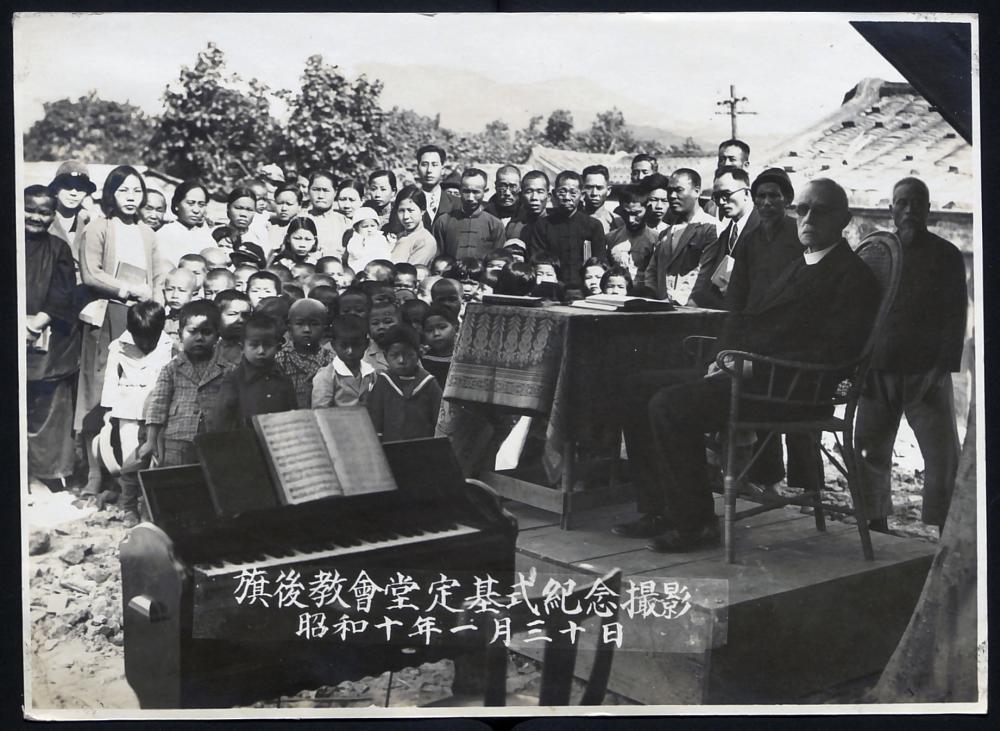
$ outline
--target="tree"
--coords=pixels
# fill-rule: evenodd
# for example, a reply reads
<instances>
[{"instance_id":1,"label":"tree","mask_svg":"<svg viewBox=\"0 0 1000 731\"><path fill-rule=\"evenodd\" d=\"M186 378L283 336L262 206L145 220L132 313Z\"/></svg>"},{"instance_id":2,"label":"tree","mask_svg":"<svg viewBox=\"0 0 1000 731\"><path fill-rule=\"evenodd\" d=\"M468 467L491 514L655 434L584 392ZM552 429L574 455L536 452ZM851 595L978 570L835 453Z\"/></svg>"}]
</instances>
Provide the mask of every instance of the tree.
<instances>
[{"instance_id":1,"label":"tree","mask_svg":"<svg viewBox=\"0 0 1000 731\"><path fill-rule=\"evenodd\" d=\"M629 152L635 149L636 141L631 131L626 125L623 113L616 107L598 114L589 131L580 137L580 147L586 151L607 154L613 154L619 151Z\"/></svg>"},{"instance_id":2,"label":"tree","mask_svg":"<svg viewBox=\"0 0 1000 731\"><path fill-rule=\"evenodd\" d=\"M687 137L681 146L675 145L671 145L666 154L676 156L709 156L710 154L701 148L700 144L695 141L692 137Z\"/></svg>"},{"instance_id":3,"label":"tree","mask_svg":"<svg viewBox=\"0 0 1000 731\"><path fill-rule=\"evenodd\" d=\"M352 84L340 72L337 66L325 63L321 55L313 55L307 59L300 91L293 97L286 95L289 106L289 117L285 132L285 155L301 170L328 170L340 178L358 177L404 154L394 139L391 145L384 133L384 114L379 105L382 83L377 80L371 82L362 74Z\"/></svg>"},{"instance_id":4,"label":"tree","mask_svg":"<svg viewBox=\"0 0 1000 731\"><path fill-rule=\"evenodd\" d=\"M530 155L532 149L535 145L544 144L546 140L544 132L541 128L543 115L536 115L531 118L525 128L516 132L512 145L512 155L511 162L518 164L524 163Z\"/></svg>"},{"instance_id":5,"label":"tree","mask_svg":"<svg viewBox=\"0 0 1000 731\"><path fill-rule=\"evenodd\" d=\"M573 136L573 119L572 115L568 110L562 109L557 109L550 114L546 123L544 135L545 142L550 146L561 147L566 147L570 142Z\"/></svg>"},{"instance_id":6,"label":"tree","mask_svg":"<svg viewBox=\"0 0 1000 731\"><path fill-rule=\"evenodd\" d=\"M224 53L210 42L205 50L199 53L194 68L182 67L178 85L166 88L163 99L164 110L158 127L150 140L146 157L148 164L161 166L166 173L182 178L200 178L215 192L228 190L239 180L253 174L260 163L274 160L279 144L280 127L270 113L271 95L267 87L255 79L245 82L238 75L224 76L225 62Z\"/></svg>"},{"instance_id":7,"label":"tree","mask_svg":"<svg viewBox=\"0 0 1000 731\"><path fill-rule=\"evenodd\" d=\"M416 161L414 156L417 149L424 144L438 144L448 149L453 135L449 130L440 128L439 115L433 118L408 110L394 107L383 115L381 135L387 141L387 150L382 161L389 167L415 169Z\"/></svg>"},{"instance_id":8,"label":"tree","mask_svg":"<svg viewBox=\"0 0 1000 731\"><path fill-rule=\"evenodd\" d=\"M24 136L24 159L29 161L78 159L95 163L120 164L140 164L147 144L152 136L155 120L145 114L136 105L101 99L94 90L74 101L67 99L43 103L44 117L32 125Z\"/></svg>"}]
</instances>

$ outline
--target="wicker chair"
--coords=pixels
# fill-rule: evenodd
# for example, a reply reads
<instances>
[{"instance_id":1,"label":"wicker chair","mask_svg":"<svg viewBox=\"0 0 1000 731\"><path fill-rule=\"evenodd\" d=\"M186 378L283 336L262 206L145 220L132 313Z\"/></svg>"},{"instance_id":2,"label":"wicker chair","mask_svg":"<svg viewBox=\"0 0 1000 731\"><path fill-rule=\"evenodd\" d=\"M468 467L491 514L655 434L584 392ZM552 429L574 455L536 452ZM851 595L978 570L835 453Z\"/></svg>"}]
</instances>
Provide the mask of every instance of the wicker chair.
<instances>
[{"instance_id":1,"label":"wicker chair","mask_svg":"<svg viewBox=\"0 0 1000 731\"><path fill-rule=\"evenodd\" d=\"M825 511L852 514L856 519L864 557L873 561L873 551L864 506L864 493L855 453L853 430L857 405L875 346L880 338L899 283L902 260L900 243L894 233L874 232L865 237L856 251L874 273L880 285L880 303L872 330L859 356L852 361L834 364L818 364L793 361L736 350L721 351L716 356L716 364L732 378L730 411L726 434L724 464L724 536L726 560L731 564L735 559L735 523L741 519L789 505L807 505L813 508L817 530L825 530ZM769 496L749 497L757 506L741 511L736 510L738 487L768 442L777 434L804 433L813 437L822 452L846 479L854 510L823 503L819 489L794 497ZM833 415L819 418L765 420L748 418L743 412L750 403L771 411L830 413L837 407L843 407L843 417ZM747 463L739 466L736 452L737 434L742 431L754 431L764 435ZM758 380L763 376L769 384L765 393L751 393L744 390L744 363L751 363ZM822 432L832 432L840 457L822 443ZM833 397L826 396L835 383Z\"/></svg>"}]
</instances>

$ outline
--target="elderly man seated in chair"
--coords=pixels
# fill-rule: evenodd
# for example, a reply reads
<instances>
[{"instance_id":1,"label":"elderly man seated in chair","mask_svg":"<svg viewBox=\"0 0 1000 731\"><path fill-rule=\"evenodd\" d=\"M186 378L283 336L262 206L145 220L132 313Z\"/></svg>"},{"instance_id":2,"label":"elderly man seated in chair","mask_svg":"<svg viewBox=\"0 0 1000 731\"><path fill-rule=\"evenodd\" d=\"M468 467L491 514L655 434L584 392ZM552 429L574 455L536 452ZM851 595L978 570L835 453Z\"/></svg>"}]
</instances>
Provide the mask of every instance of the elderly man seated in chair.
<instances>
[{"instance_id":1,"label":"elderly man seated in chair","mask_svg":"<svg viewBox=\"0 0 1000 731\"><path fill-rule=\"evenodd\" d=\"M878 309L879 290L876 278L841 235L851 218L845 191L831 179L817 179L806 185L796 203L798 238L805 250L769 286L751 294L743 311L729 313L717 343L717 351L736 350L801 362L835 364L858 358L871 329ZM654 539L647 547L656 552L676 552L720 543L720 532L709 482L705 454L705 433L724 429L729 415L731 377L713 362L706 373L694 371L660 371L637 374L622 403L621 420L634 479L641 519L614 527L615 534ZM761 393L768 388L768 376L747 371L749 363L744 366L744 391ZM805 416L787 407L781 414L771 409L758 414L746 409L757 419L792 419Z\"/></svg>"}]
</instances>

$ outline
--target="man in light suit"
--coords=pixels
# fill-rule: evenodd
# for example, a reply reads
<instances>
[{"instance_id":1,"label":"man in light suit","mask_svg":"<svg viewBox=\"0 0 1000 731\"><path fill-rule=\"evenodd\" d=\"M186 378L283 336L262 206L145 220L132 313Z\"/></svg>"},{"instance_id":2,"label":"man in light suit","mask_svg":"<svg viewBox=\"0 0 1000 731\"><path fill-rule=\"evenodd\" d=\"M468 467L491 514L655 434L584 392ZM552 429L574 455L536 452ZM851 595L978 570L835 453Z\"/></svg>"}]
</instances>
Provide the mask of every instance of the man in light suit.
<instances>
[{"instance_id":1,"label":"man in light suit","mask_svg":"<svg viewBox=\"0 0 1000 731\"><path fill-rule=\"evenodd\" d=\"M667 199L670 219L674 221L660 236L645 273L645 281L656 290L656 297L663 299L669 295L678 300L676 289L679 277L689 274L696 269L704 249L717 241L719 234L719 223L716 218L706 213L698 204L702 181L700 175L692 169L682 168L671 173L667 187Z\"/></svg>"},{"instance_id":2,"label":"man in light suit","mask_svg":"<svg viewBox=\"0 0 1000 731\"><path fill-rule=\"evenodd\" d=\"M819 363L847 362L860 354L872 326L880 298L876 277L841 236L851 217L845 191L828 178L809 182L798 198L798 234L805 251L788 265L768 288L751 291L745 309L729 314L717 343L718 350L740 350L792 360ZM613 528L618 535L655 538L647 547L656 552L682 551L719 542L720 534L706 465L704 433L724 429L728 420L731 379L713 363L706 375L696 371L657 371L638 374L629 386L620 411L629 458L635 473L640 520ZM789 409L777 413L747 406L750 418L790 418L813 417L819 414L798 414ZM748 393L767 389L768 374L751 372L744 384Z\"/></svg>"},{"instance_id":3,"label":"man in light suit","mask_svg":"<svg viewBox=\"0 0 1000 731\"><path fill-rule=\"evenodd\" d=\"M699 262L699 273L688 302L704 308L725 309L725 295L739 249L745 245L760 223L760 218L753 206L749 177L745 169L729 166L716 171L713 187L713 199L720 208L729 224L715 242L704 249Z\"/></svg>"}]
</instances>

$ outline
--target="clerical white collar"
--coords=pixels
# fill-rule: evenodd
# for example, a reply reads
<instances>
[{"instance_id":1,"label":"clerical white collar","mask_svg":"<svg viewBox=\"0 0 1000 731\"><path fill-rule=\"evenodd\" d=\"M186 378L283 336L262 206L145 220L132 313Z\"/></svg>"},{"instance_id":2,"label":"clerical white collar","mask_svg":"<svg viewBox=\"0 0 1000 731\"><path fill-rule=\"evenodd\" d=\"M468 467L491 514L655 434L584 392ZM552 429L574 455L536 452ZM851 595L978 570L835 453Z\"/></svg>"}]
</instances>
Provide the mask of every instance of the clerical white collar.
<instances>
[{"instance_id":1,"label":"clerical white collar","mask_svg":"<svg viewBox=\"0 0 1000 731\"><path fill-rule=\"evenodd\" d=\"M814 251L804 252L804 257L806 265L809 266L817 264L831 251L841 243L838 242L820 251Z\"/></svg>"}]
</instances>

